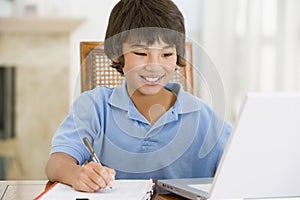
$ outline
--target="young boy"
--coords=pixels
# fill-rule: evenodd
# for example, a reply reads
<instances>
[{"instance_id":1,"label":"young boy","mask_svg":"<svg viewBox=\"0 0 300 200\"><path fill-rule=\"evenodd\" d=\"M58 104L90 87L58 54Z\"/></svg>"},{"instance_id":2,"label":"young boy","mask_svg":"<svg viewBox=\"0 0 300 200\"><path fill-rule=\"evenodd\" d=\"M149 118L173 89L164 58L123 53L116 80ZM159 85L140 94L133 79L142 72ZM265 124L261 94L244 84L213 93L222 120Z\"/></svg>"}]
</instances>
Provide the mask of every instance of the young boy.
<instances>
[{"instance_id":1,"label":"young boy","mask_svg":"<svg viewBox=\"0 0 300 200\"><path fill-rule=\"evenodd\" d=\"M115 88L99 87L81 94L72 106L70 113L59 127L53 138L51 155L46 166L46 173L50 181L59 181L70 185L77 190L89 192L96 191L109 185L115 179L151 179L202 177L213 177L216 170L232 127L216 116L212 110L201 100L184 91L178 83L171 83L170 81L177 67L184 67L185 31L183 16L174 3L170 0L120 0L111 12L105 40L105 51L107 55L113 62L112 66L126 78L124 84ZM88 138L102 164L91 162L91 158L82 140L84 136Z\"/></svg>"}]
</instances>

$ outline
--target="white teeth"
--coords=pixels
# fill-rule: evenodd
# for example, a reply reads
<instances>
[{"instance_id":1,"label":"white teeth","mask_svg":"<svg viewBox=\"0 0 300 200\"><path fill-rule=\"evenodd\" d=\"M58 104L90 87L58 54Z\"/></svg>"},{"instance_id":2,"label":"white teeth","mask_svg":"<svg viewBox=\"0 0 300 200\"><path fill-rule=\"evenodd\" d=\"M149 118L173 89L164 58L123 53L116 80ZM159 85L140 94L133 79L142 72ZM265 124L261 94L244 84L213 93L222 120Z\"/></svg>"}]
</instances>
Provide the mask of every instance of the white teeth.
<instances>
[{"instance_id":1,"label":"white teeth","mask_svg":"<svg viewBox=\"0 0 300 200\"><path fill-rule=\"evenodd\" d=\"M157 77L155 78L145 77L146 80L150 82L154 82L159 80L158 79Z\"/></svg>"}]
</instances>

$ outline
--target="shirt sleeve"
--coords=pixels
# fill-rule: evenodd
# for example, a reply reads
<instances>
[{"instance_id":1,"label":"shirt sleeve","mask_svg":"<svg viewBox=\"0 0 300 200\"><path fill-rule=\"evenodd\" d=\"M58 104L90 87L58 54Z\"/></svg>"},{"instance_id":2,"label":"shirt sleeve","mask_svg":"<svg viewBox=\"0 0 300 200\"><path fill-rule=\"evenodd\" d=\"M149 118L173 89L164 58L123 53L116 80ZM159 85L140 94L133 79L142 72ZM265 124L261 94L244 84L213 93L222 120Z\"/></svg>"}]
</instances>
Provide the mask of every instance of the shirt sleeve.
<instances>
[{"instance_id":1,"label":"shirt sleeve","mask_svg":"<svg viewBox=\"0 0 300 200\"><path fill-rule=\"evenodd\" d=\"M226 122L225 121L221 136L218 142L218 156L215 168L216 170L217 168L218 167L223 154L229 139L232 129L231 125L230 125Z\"/></svg>"},{"instance_id":2,"label":"shirt sleeve","mask_svg":"<svg viewBox=\"0 0 300 200\"><path fill-rule=\"evenodd\" d=\"M205 159L206 157L208 170L211 174L215 174L217 168L220 162L223 153L227 143L229 136L231 132L231 126L225 121L223 117L219 117L209 106L203 106L201 112L202 116L201 118L200 127L202 135L204 135L202 144L201 144L199 152L199 159Z\"/></svg>"}]
</instances>

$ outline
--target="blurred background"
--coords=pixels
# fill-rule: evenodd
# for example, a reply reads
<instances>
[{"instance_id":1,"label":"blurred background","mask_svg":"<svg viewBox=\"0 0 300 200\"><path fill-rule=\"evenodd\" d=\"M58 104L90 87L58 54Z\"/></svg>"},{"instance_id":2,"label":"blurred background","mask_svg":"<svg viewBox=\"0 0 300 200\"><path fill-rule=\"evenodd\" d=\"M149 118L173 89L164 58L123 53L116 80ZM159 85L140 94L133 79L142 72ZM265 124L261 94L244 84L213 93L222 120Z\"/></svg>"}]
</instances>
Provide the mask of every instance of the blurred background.
<instances>
[{"instance_id":1,"label":"blurred background","mask_svg":"<svg viewBox=\"0 0 300 200\"><path fill-rule=\"evenodd\" d=\"M44 168L50 149L52 136L56 129L67 114L70 105L80 92L80 66L79 41L103 41L109 13L118 0L0 0L0 179L46 179ZM219 111L230 123L234 124L245 95L248 91L267 92L300 92L300 21L300 0L174 0L185 17L188 40L193 42L193 58L195 81L194 93L214 106L214 89L223 94L224 98L220 103L224 111ZM205 53L207 61L203 63ZM214 74L209 70L215 68ZM216 81L219 85L215 86Z\"/></svg>"}]
</instances>

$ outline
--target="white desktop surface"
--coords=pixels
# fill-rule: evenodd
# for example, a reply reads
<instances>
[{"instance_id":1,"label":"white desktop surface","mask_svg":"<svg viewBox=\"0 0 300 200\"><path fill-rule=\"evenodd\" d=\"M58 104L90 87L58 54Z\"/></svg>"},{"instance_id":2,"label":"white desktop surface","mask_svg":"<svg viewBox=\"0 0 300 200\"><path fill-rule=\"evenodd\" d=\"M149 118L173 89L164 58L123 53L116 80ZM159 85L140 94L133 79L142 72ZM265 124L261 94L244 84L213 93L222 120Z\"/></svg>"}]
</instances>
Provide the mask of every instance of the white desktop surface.
<instances>
[{"instance_id":1,"label":"white desktop surface","mask_svg":"<svg viewBox=\"0 0 300 200\"><path fill-rule=\"evenodd\" d=\"M14 181L0 181L0 199L3 200L28 200L33 199L39 195L39 194L45 190L46 183L49 182L46 180L18 180Z\"/></svg>"}]
</instances>

